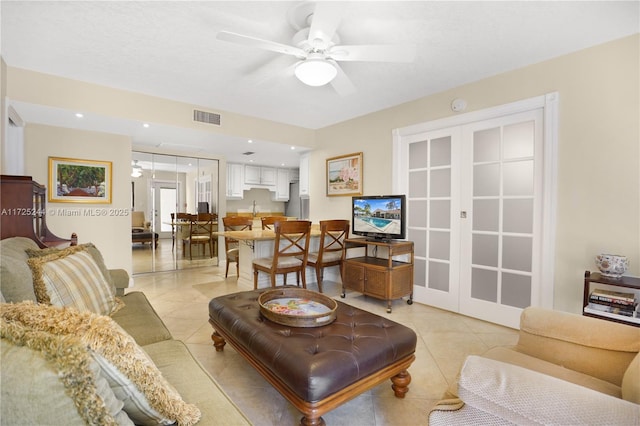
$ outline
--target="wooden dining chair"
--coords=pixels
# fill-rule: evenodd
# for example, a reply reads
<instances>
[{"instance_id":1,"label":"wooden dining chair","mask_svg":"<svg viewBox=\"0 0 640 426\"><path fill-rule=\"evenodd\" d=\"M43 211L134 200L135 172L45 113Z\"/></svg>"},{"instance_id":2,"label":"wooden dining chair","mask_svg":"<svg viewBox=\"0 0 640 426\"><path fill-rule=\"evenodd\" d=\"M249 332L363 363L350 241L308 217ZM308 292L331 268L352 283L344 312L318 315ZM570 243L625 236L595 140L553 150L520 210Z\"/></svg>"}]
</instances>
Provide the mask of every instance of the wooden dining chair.
<instances>
[{"instance_id":1,"label":"wooden dining chair","mask_svg":"<svg viewBox=\"0 0 640 426\"><path fill-rule=\"evenodd\" d=\"M202 245L203 247L203 253L207 251L204 249L205 245L209 245L210 257L213 258L214 250L214 245L215 239L213 235L215 222L215 215L208 213L200 213L196 215L190 215L189 233L183 239L183 246L188 243L189 249L189 256L192 261L192 251L193 245Z\"/></svg>"},{"instance_id":2,"label":"wooden dining chair","mask_svg":"<svg viewBox=\"0 0 640 426\"><path fill-rule=\"evenodd\" d=\"M224 231L237 231L252 230L253 220L251 217L232 216L228 216L223 218ZM237 276L239 277L239 244L238 240L228 237L224 237L225 243L226 260L225 279L228 275L229 263L234 262L236 263Z\"/></svg>"},{"instance_id":3,"label":"wooden dining chair","mask_svg":"<svg viewBox=\"0 0 640 426\"><path fill-rule=\"evenodd\" d=\"M173 227L174 229L173 223L175 223L175 229L174 242L178 240L182 241L182 245L183 255L185 255L185 242L184 238L189 234L187 234L190 220L192 215L188 213L181 212L177 212L172 215L172 233L174 232ZM185 225L180 225L181 221ZM187 229L186 232L183 227ZM173 251L173 244L172 246L172 253ZM174 221L174 216L175 214L175 222Z\"/></svg>"},{"instance_id":4,"label":"wooden dining chair","mask_svg":"<svg viewBox=\"0 0 640 426\"><path fill-rule=\"evenodd\" d=\"M274 246L274 253L272 257L258 258L253 260L254 286L256 290L258 286L258 276L260 271L269 274L272 288L276 286L276 274L284 274L283 281L286 286L287 276L288 273L295 272L297 285L300 286L300 275L302 272L302 278L303 288L306 288L306 279L305 272L309 245L311 221L279 221L274 224L275 237Z\"/></svg>"},{"instance_id":5,"label":"wooden dining chair","mask_svg":"<svg viewBox=\"0 0 640 426\"><path fill-rule=\"evenodd\" d=\"M284 216L265 216L261 218L262 228L264 230L274 230L274 224L277 222L282 221L286 221L288 217Z\"/></svg>"},{"instance_id":6,"label":"wooden dining chair","mask_svg":"<svg viewBox=\"0 0 640 426\"><path fill-rule=\"evenodd\" d=\"M349 220L326 220L320 222L320 229L321 231L319 244L319 248L317 252L312 252L308 253L307 266L315 268L319 292L323 292L322 288L324 268L332 266L339 266L339 271L342 279L342 264L344 253L344 240L349 236L350 224Z\"/></svg>"}]
</instances>

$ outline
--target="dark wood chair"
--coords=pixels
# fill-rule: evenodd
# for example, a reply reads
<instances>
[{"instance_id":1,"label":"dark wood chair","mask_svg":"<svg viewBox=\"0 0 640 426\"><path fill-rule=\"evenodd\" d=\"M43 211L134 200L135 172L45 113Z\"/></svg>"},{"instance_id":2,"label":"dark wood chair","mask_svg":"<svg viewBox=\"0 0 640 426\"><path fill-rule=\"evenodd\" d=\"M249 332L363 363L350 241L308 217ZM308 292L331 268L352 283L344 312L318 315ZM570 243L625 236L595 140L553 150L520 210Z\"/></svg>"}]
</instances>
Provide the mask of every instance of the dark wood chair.
<instances>
[{"instance_id":1,"label":"dark wood chair","mask_svg":"<svg viewBox=\"0 0 640 426\"><path fill-rule=\"evenodd\" d=\"M198 213L200 214L190 216L189 233L183 239L183 246L188 244L189 248L189 256L192 261L193 245L203 245L203 253L205 245L209 245L210 257L213 258L214 252L214 247L215 239L213 235L215 222L216 222L216 215L208 213Z\"/></svg>"},{"instance_id":2,"label":"dark wood chair","mask_svg":"<svg viewBox=\"0 0 640 426\"><path fill-rule=\"evenodd\" d=\"M300 275L302 272L302 278L303 288L306 288L306 280L305 271L306 267L310 235L311 222L307 221L277 221L274 225L275 236L274 249L274 255L270 257L254 259L253 263L254 283L254 289L257 289L259 272L261 271L270 275L271 286L276 287L276 274L284 274L283 280L286 286L287 276L288 273L295 272L297 285L300 286Z\"/></svg>"},{"instance_id":3,"label":"dark wood chair","mask_svg":"<svg viewBox=\"0 0 640 426\"><path fill-rule=\"evenodd\" d=\"M173 244L178 239L182 240L182 244L183 256L185 253L185 244L184 237L188 234L183 229L188 229L188 223L191 219L192 214L181 212L176 213L172 214L172 223L174 223L174 214L175 216L175 230L172 224L172 232ZM180 222L187 224L183 225L179 225ZM172 253L174 248L172 243Z\"/></svg>"},{"instance_id":4,"label":"dark wood chair","mask_svg":"<svg viewBox=\"0 0 640 426\"><path fill-rule=\"evenodd\" d=\"M223 218L224 231L237 231L252 230L253 219L249 217L233 216L228 216ZM229 263L234 261L236 264L237 275L239 278L239 243L236 239L225 237L226 266L225 271L225 279L228 275Z\"/></svg>"},{"instance_id":5,"label":"dark wood chair","mask_svg":"<svg viewBox=\"0 0 640 426\"><path fill-rule=\"evenodd\" d=\"M320 228L321 232L318 252L312 252L308 254L307 266L315 268L319 292L322 293L323 272L325 267L335 266L339 266L340 275L342 278L342 264L344 253L344 240L349 236L350 224L349 220L327 220L325 221L320 221Z\"/></svg>"},{"instance_id":6,"label":"dark wood chair","mask_svg":"<svg viewBox=\"0 0 640 426\"><path fill-rule=\"evenodd\" d=\"M288 217L284 216L266 216L261 218L262 228L264 230L274 230L274 224L277 222L282 221L286 221Z\"/></svg>"}]
</instances>

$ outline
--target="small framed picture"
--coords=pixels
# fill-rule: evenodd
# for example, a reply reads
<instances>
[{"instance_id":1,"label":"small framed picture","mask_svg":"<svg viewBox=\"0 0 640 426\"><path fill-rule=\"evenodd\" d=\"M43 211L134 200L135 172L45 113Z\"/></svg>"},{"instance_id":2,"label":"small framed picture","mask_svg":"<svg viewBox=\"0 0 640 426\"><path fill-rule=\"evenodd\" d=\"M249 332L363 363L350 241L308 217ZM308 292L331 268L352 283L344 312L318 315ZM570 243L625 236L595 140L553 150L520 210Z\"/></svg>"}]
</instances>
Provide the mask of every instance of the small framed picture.
<instances>
[{"instance_id":1,"label":"small framed picture","mask_svg":"<svg viewBox=\"0 0 640 426\"><path fill-rule=\"evenodd\" d=\"M48 202L83 203L110 204L112 197L112 163L108 161L103 161L49 157Z\"/></svg>"},{"instance_id":2,"label":"small framed picture","mask_svg":"<svg viewBox=\"0 0 640 426\"><path fill-rule=\"evenodd\" d=\"M363 195L362 177L363 165L363 152L330 158L326 160L327 196L342 196Z\"/></svg>"}]
</instances>

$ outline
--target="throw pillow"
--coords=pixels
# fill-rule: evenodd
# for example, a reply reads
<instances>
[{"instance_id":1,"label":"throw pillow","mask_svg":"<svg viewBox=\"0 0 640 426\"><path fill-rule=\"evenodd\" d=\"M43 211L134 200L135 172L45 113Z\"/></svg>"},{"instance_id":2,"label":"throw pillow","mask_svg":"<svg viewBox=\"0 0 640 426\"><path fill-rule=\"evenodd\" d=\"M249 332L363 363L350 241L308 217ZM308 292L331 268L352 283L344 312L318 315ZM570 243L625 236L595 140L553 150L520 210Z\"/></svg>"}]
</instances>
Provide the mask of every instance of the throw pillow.
<instances>
[{"instance_id":1,"label":"throw pillow","mask_svg":"<svg viewBox=\"0 0 640 426\"><path fill-rule=\"evenodd\" d=\"M8 321L16 321L34 329L58 335L75 335L85 345L96 354L94 358L101 367L103 376L107 378L116 396L127 395L124 401L124 410L136 424L164 424L193 425L199 421L201 414L196 405L185 403L179 394L166 380L141 347L136 344L135 340L108 316L97 315L86 311L82 312L69 307L59 307L43 305L37 305L32 302L25 302L18 304L8 304L0 305L0 316Z\"/></svg>"},{"instance_id":2,"label":"throw pillow","mask_svg":"<svg viewBox=\"0 0 640 426\"><path fill-rule=\"evenodd\" d=\"M123 305L116 300L114 288L106 280L95 261L84 246L76 246L39 257L31 258L27 260L33 274L34 291L38 302L58 306L71 306L77 309L92 312L103 315L108 315L113 313Z\"/></svg>"},{"instance_id":3,"label":"throw pillow","mask_svg":"<svg viewBox=\"0 0 640 426\"><path fill-rule=\"evenodd\" d=\"M101 253L93 243L85 243L77 246L78 247L84 247L89 252L100 269L107 282L113 285L111 274L104 261L104 259ZM64 250L70 251L77 250L72 247L61 249L54 247L39 249L27 249L25 251L30 258L37 257L43 257L52 254L58 253ZM115 292L115 286L113 291Z\"/></svg>"},{"instance_id":4,"label":"throw pillow","mask_svg":"<svg viewBox=\"0 0 640 426\"><path fill-rule=\"evenodd\" d=\"M62 383L67 394L72 400L80 417L88 424L118 425L120 421L126 421L126 415L120 411L123 403L118 403L113 392L102 384L106 384L106 380L100 377L100 372L85 347L76 336L70 335L59 336L42 331L32 329L18 322L10 321L0 318L0 335L3 341L11 344L3 347L3 367L11 368L8 374L28 363L24 368L28 369L30 374L42 380L42 385L46 385L48 379L56 380ZM47 374L47 364L54 370L53 377ZM18 347L25 347L34 352L19 351ZM5 377L3 371L3 381L12 382L11 377ZM50 395L50 402L56 401L56 395ZM47 389L56 388L52 383ZM27 355L34 354L32 359ZM50 414L56 417L56 412ZM58 414L59 419L64 417ZM65 396L60 395L64 400Z\"/></svg>"}]
</instances>

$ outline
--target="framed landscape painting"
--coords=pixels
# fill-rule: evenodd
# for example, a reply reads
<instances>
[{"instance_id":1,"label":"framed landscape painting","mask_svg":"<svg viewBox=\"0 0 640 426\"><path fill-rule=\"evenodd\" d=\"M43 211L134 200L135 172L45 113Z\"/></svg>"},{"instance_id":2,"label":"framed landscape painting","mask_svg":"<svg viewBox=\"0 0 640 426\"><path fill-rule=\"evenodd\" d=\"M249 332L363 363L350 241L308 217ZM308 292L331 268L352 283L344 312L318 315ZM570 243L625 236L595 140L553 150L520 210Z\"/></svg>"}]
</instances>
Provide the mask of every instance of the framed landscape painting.
<instances>
[{"instance_id":1,"label":"framed landscape painting","mask_svg":"<svg viewBox=\"0 0 640 426\"><path fill-rule=\"evenodd\" d=\"M86 203L110 204L112 196L112 163L108 161L102 161L49 157L48 202Z\"/></svg>"},{"instance_id":2,"label":"framed landscape painting","mask_svg":"<svg viewBox=\"0 0 640 426\"><path fill-rule=\"evenodd\" d=\"M330 158L326 160L327 188L327 196L342 196L363 195L362 177L363 163L363 152Z\"/></svg>"}]
</instances>

